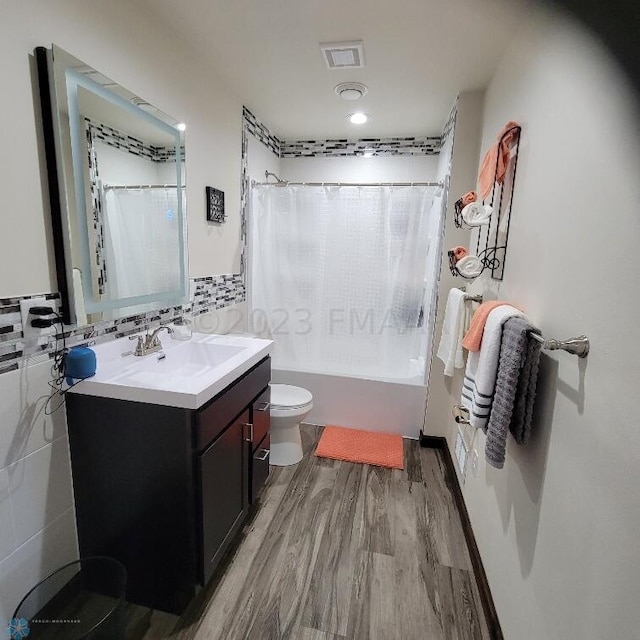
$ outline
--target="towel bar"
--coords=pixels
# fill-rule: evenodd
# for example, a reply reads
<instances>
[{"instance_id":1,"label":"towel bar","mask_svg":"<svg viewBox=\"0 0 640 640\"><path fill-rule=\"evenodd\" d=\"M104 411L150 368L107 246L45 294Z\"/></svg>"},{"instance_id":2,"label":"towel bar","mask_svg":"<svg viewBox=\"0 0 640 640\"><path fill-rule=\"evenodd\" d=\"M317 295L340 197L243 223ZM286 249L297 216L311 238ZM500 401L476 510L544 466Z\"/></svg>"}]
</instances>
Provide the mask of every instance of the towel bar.
<instances>
[{"instance_id":1,"label":"towel bar","mask_svg":"<svg viewBox=\"0 0 640 640\"><path fill-rule=\"evenodd\" d=\"M482 303L483 301L483 296L479 294L474 295L472 294L467 294L464 296L464 300L467 301Z\"/></svg>"},{"instance_id":2,"label":"towel bar","mask_svg":"<svg viewBox=\"0 0 640 640\"><path fill-rule=\"evenodd\" d=\"M586 357L589 354L590 344L588 337L583 335L565 340L547 339L540 335L535 333L531 333L531 336L537 341L542 344L542 349L553 350L563 350L582 358Z\"/></svg>"}]
</instances>

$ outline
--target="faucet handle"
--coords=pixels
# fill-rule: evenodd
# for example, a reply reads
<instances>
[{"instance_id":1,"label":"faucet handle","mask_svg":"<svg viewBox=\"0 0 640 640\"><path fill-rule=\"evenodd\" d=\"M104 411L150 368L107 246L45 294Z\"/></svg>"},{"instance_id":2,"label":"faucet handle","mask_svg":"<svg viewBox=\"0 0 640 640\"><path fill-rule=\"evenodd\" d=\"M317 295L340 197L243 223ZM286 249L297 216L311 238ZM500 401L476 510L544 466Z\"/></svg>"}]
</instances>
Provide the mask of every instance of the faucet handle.
<instances>
[{"instance_id":1,"label":"faucet handle","mask_svg":"<svg viewBox=\"0 0 640 640\"><path fill-rule=\"evenodd\" d=\"M135 348L134 355L140 356L144 354L144 338L141 334L129 336L128 340L138 340Z\"/></svg>"}]
</instances>

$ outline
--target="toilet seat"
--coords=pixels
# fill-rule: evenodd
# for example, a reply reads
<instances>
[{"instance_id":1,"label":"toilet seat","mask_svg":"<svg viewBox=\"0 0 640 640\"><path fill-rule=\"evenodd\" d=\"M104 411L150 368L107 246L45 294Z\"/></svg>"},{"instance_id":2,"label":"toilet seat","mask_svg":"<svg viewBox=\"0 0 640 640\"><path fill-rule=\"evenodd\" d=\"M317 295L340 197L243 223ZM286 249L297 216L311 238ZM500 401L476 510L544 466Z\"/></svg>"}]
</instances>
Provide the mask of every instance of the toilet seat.
<instances>
[{"instance_id":1,"label":"toilet seat","mask_svg":"<svg viewBox=\"0 0 640 640\"><path fill-rule=\"evenodd\" d=\"M306 408L313 402L313 395L306 389L290 385L282 384L271 384L271 408L277 411L297 410Z\"/></svg>"}]
</instances>

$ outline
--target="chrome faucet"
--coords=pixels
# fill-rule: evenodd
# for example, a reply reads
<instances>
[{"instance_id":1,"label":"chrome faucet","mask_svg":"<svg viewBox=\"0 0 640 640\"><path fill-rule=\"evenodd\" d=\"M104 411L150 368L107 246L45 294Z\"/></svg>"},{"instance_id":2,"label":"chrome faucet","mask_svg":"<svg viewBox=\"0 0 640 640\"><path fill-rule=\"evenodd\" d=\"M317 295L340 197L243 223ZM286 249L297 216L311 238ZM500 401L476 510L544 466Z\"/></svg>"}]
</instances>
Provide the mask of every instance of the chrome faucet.
<instances>
[{"instance_id":1,"label":"chrome faucet","mask_svg":"<svg viewBox=\"0 0 640 640\"><path fill-rule=\"evenodd\" d=\"M157 328L151 333L147 335L145 340L144 347L145 354L153 353L162 350L162 345L158 337L159 332L166 329L169 334L173 333L173 329L165 325L164 325Z\"/></svg>"},{"instance_id":2,"label":"chrome faucet","mask_svg":"<svg viewBox=\"0 0 640 640\"><path fill-rule=\"evenodd\" d=\"M162 350L162 345L158 337L159 332L163 330L167 330L169 334L173 333L173 329L165 325L155 328L153 332L149 333L145 336L139 335L129 336L129 340L138 340L134 351L134 355L140 357Z\"/></svg>"}]
</instances>

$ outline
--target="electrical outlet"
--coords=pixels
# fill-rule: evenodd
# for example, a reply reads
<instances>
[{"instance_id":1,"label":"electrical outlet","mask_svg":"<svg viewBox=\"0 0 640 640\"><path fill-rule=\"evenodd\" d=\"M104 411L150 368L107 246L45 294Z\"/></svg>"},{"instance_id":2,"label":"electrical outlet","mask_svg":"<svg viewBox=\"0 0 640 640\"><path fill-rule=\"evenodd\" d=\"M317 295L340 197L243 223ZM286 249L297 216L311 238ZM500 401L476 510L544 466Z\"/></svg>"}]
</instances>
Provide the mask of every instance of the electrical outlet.
<instances>
[{"instance_id":1,"label":"electrical outlet","mask_svg":"<svg viewBox=\"0 0 640 640\"><path fill-rule=\"evenodd\" d=\"M472 473L474 478L477 478L478 472L478 453L476 449L473 449L471 457L471 465Z\"/></svg>"},{"instance_id":2,"label":"electrical outlet","mask_svg":"<svg viewBox=\"0 0 640 640\"><path fill-rule=\"evenodd\" d=\"M20 300L20 308L23 332L23 351L25 356L38 350L38 346L47 345L51 336L55 334L57 329L55 325L51 327L43 328L36 328L31 326L31 320L37 316L29 315L29 311L32 307L41 306L46 306L55 311L54 305L50 300L48 301L43 296Z\"/></svg>"}]
</instances>

